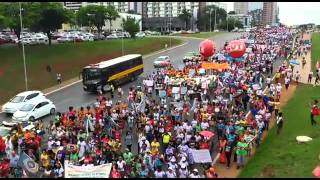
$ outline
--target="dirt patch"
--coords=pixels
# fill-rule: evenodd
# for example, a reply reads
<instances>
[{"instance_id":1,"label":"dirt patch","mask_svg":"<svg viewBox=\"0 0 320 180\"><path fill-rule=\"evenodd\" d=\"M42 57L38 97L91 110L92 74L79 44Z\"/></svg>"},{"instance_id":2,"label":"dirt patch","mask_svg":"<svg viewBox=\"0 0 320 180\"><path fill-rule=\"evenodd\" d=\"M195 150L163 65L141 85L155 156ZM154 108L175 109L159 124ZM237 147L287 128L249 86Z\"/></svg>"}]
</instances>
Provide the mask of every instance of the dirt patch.
<instances>
[{"instance_id":1,"label":"dirt patch","mask_svg":"<svg viewBox=\"0 0 320 180\"><path fill-rule=\"evenodd\" d=\"M272 165L266 165L268 166L264 167L260 176L262 176L259 178L273 178L275 177L274 168Z\"/></svg>"}]
</instances>

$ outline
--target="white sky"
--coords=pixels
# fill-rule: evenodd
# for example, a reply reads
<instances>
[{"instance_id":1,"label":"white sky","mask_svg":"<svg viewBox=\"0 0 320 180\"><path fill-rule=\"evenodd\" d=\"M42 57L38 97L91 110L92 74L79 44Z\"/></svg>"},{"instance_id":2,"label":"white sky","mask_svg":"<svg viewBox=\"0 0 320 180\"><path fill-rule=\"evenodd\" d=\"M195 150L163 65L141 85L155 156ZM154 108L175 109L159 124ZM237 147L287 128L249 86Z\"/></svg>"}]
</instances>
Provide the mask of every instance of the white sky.
<instances>
[{"instance_id":1,"label":"white sky","mask_svg":"<svg viewBox=\"0 0 320 180\"><path fill-rule=\"evenodd\" d=\"M285 24L288 25L294 25L307 23L311 23L320 24L320 2L278 2L277 4L279 7L279 14L280 22ZM225 2L227 5L228 12L233 10L233 2Z\"/></svg>"}]
</instances>

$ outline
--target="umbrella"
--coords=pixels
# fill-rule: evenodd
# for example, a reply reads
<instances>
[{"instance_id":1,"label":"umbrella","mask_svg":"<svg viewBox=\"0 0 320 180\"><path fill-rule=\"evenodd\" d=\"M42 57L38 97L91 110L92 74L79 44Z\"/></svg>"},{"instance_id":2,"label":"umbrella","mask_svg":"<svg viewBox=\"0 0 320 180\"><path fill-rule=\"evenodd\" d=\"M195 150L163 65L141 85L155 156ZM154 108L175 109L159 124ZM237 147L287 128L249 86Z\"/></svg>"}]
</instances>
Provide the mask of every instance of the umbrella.
<instances>
[{"instance_id":1,"label":"umbrella","mask_svg":"<svg viewBox=\"0 0 320 180\"><path fill-rule=\"evenodd\" d=\"M320 166L318 166L312 171L314 172L312 172L315 177L320 178Z\"/></svg>"},{"instance_id":2,"label":"umbrella","mask_svg":"<svg viewBox=\"0 0 320 180\"><path fill-rule=\"evenodd\" d=\"M209 139L214 136L214 135L215 134L210 131L203 131L199 133L205 137L209 138Z\"/></svg>"},{"instance_id":3,"label":"umbrella","mask_svg":"<svg viewBox=\"0 0 320 180\"><path fill-rule=\"evenodd\" d=\"M289 63L295 65L299 65L300 63L297 59L293 59L289 61Z\"/></svg>"}]
</instances>

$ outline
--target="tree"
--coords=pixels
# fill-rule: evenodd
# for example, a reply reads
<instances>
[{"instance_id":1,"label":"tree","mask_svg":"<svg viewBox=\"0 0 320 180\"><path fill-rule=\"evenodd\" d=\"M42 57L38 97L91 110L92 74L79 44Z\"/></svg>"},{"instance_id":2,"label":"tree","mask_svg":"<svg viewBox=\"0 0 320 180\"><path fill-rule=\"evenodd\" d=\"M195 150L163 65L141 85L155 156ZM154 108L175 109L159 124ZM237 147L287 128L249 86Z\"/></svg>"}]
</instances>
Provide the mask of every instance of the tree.
<instances>
[{"instance_id":1,"label":"tree","mask_svg":"<svg viewBox=\"0 0 320 180\"><path fill-rule=\"evenodd\" d=\"M235 11L231 11L227 14L233 15L231 14L236 14L236 12Z\"/></svg>"},{"instance_id":2,"label":"tree","mask_svg":"<svg viewBox=\"0 0 320 180\"><path fill-rule=\"evenodd\" d=\"M89 6L81 7L79 10L77 14L77 23L81 26L89 26L91 29L91 26L95 26L97 28L99 35L102 31L102 27L105 25L105 21L107 17L107 10L105 6L95 5L87 5Z\"/></svg>"},{"instance_id":3,"label":"tree","mask_svg":"<svg viewBox=\"0 0 320 180\"><path fill-rule=\"evenodd\" d=\"M127 16L127 19L124 19L123 17L123 22L122 24L123 30L128 32L131 36L133 38L135 38L135 34L140 31L140 24L139 26L140 21L141 20L137 21L136 20L134 17Z\"/></svg>"},{"instance_id":4,"label":"tree","mask_svg":"<svg viewBox=\"0 0 320 180\"><path fill-rule=\"evenodd\" d=\"M62 27L62 24L65 23L69 22L69 14L67 9L64 9L61 3L51 2L45 2L47 3L42 3L40 6L41 10L40 17L39 21L36 23L38 23L37 27L42 31L46 33L48 37L49 41L49 45L51 45L51 32L56 30Z\"/></svg>"},{"instance_id":5,"label":"tree","mask_svg":"<svg viewBox=\"0 0 320 180\"><path fill-rule=\"evenodd\" d=\"M2 15L0 15L0 29L2 29L6 28L6 18Z\"/></svg>"},{"instance_id":6,"label":"tree","mask_svg":"<svg viewBox=\"0 0 320 180\"><path fill-rule=\"evenodd\" d=\"M190 21L190 19L192 16L192 14L185 9L183 9L181 14L178 15L178 16L185 24L185 30L187 30L187 26L189 21Z\"/></svg>"},{"instance_id":7,"label":"tree","mask_svg":"<svg viewBox=\"0 0 320 180\"><path fill-rule=\"evenodd\" d=\"M5 19L3 27L4 26L10 28L10 30L14 31L20 41L21 26L20 28L20 11L19 4L17 3L0 3L0 13ZM24 3L21 4L24 5Z\"/></svg>"},{"instance_id":8,"label":"tree","mask_svg":"<svg viewBox=\"0 0 320 180\"><path fill-rule=\"evenodd\" d=\"M232 18L228 18L228 22L227 20L223 21L219 24L219 28L222 29L226 30L230 32L232 30L237 27L238 28L243 28L243 26L242 22L237 19L230 17Z\"/></svg>"},{"instance_id":9,"label":"tree","mask_svg":"<svg viewBox=\"0 0 320 180\"><path fill-rule=\"evenodd\" d=\"M109 22L109 30L111 33L112 21L113 21L120 17L117 11L114 6L107 6L106 10L107 8L106 18Z\"/></svg>"}]
</instances>

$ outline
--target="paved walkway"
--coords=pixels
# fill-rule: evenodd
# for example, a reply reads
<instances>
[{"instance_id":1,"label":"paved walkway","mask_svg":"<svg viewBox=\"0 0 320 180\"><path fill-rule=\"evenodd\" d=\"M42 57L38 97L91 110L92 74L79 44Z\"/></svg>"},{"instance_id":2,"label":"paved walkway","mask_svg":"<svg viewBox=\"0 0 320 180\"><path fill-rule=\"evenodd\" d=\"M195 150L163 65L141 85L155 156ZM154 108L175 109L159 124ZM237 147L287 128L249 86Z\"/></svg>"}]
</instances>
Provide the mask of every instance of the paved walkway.
<instances>
[{"instance_id":1,"label":"paved walkway","mask_svg":"<svg viewBox=\"0 0 320 180\"><path fill-rule=\"evenodd\" d=\"M299 71L301 76L300 77L299 82L304 84L308 84L308 75L311 70L311 51L309 51L306 56L303 55L297 58L299 59L300 65L295 65L293 73L295 74L297 70L298 71ZM306 33L304 33L303 40L309 40L311 39L311 35ZM304 56L306 61L306 64L303 68L302 66L302 62L303 56ZM313 77L311 84L312 83L313 83L315 78Z\"/></svg>"}]
</instances>

